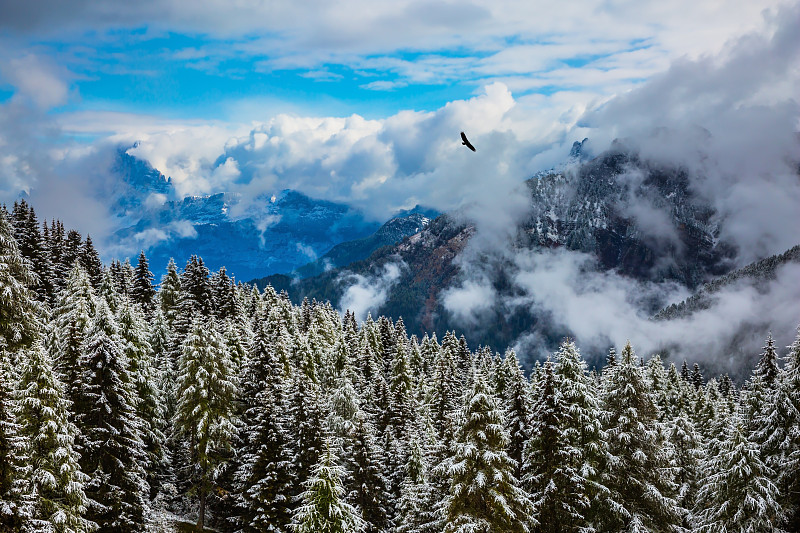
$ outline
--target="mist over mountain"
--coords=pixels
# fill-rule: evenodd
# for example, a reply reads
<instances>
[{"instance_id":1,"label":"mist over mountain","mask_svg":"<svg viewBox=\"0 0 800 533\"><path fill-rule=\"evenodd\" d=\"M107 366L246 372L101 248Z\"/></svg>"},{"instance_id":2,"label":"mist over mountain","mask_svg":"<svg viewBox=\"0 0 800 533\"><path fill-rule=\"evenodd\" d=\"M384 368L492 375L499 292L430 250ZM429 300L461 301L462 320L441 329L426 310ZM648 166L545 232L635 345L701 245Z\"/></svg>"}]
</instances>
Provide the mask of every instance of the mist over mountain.
<instances>
[{"instance_id":1,"label":"mist over mountain","mask_svg":"<svg viewBox=\"0 0 800 533\"><path fill-rule=\"evenodd\" d=\"M367 220L362 213L345 205L313 199L296 191L286 190L249 199L247 209L240 209L241 193L220 193L179 198L169 180L147 163L119 149L111 173L112 177L120 179L121 183L113 195L112 209L122 228L116 231L114 252L124 256L136 254L139 249L145 250L155 271L162 273L171 257L181 266L193 255L200 255L209 267L217 269L223 266L240 280L247 280L259 275L291 271L316 259L339 243L369 237L381 226L376 222Z\"/></svg>"},{"instance_id":2,"label":"mist over mountain","mask_svg":"<svg viewBox=\"0 0 800 533\"><path fill-rule=\"evenodd\" d=\"M684 322L656 323L648 318L667 304L686 298L695 288L733 270L742 254L736 241L725 237L726 221L709 198L694 186L687 168L647 159L624 141L616 141L607 152L581 163L574 153L565 167L530 178L514 193L529 200L526 216L516 224L506 245L487 245L469 209L445 214L399 244L376 251L369 258L310 278L275 284L297 301L305 297L331 301L342 310L351 309L362 319L367 312L403 318L410 333L442 335L453 328L463 331L471 345L486 344L497 350L512 344L527 364L550 353L565 335L577 339L585 348L590 361L600 364L610 346L617 345L624 334L650 352L661 351L665 357L702 359L712 364L714 371L737 373L748 366L770 327L780 340L790 340L797 305L754 321L747 317L752 311L799 295L797 286L789 283L782 292L770 287L752 295L754 302L736 307L735 317L716 308L708 312L727 317L729 332L721 339L722 324L703 317ZM764 282L786 285L788 272Z\"/></svg>"}]
</instances>

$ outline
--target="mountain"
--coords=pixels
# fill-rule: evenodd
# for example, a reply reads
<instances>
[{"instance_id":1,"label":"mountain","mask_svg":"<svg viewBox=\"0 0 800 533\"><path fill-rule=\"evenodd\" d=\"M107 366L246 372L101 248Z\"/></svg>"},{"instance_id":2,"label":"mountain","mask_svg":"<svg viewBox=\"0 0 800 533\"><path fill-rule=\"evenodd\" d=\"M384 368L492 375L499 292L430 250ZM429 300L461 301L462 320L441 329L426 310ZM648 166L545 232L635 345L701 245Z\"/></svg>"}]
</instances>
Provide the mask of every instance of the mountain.
<instances>
[{"instance_id":1,"label":"mountain","mask_svg":"<svg viewBox=\"0 0 800 533\"><path fill-rule=\"evenodd\" d=\"M734 285L754 287L757 291L763 289L768 283L776 278L776 273L780 267L789 263L800 263L800 244L781 254L776 254L742 267L701 286L692 296L680 302L671 304L654 315L654 320L669 320L689 317L699 311L709 309L715 302L715 296L724 289Z\"/></svg>"},{"instance_id":2,"label":"mountain","mask_svg":"<svg viewBox=\"0 0 800 533\"><path fill-rule=\"evenodd\" d=\"M591 255L599 271L613 271L632 280L653 281L673 280L691 289L730 270L736 249L719 238L719 219L711 207L689 189L689 177L683 169L652 165L619 143L596 158L556 171L543 173L525 181L525 190L530 197L530 215L518 225L515 238L508 246L511 253L563 248ZM462 269L464 254L477 228L457 212L440 216L424 229L395 245L378 249L367 259L305 279L279 284L296 302L305 296L340 304L355 280L365 280L375 288L388 264L400 265L399 278L385 288L385 298L371 312L395 317L402 316L410 333L436 332L440 336L449 329L465 329L442 304L445 291L469 281L470 273ZM483 277L473 282L479 285L488 283L500 297L497 304L484 311L481 321L465 333L470 344L486 344L500 351L524 334L538 336L553 345L570 333L555 323L545 314L501 304L516 297L513 281L517 268L508 257L481 257ZM658 300L646 303L651 314L667 303Z\"/></svg>"},{"instance_id":3,"label":"mountain","mask_svg":"<svg viewBox=\"0 0 800 533\"><path fill-rule=\"evenodd\" d=\"M281 274L255 279L250 282L262 287L270 284L274 286L284 283L285 279L296 278L306 278L318 275L330 269L344 266L367 258L376 250L384 246L392 245L401 241L406 237L417 233L426 227L432 218L439 215L436 211L416 206L415 208L402 212L385 223L374 233L364 238L343 242L336 245L318 259L300 267L288 274Z\"/></svg>"},{"instance_id":4,"label":"mountain","mask_svg":"<svg viewBox=\"0 0 800 533\"><path fill-rule=\"evenodd\" d=\"M253 199L245 205L238 194L226 193L178 198L169 179L147 163L128 154L126 150L119 149L111 174L118 178L108 200L122 227L114 234L119 246L112 251L119 256L134 256L143 248L156 275L164 271L171 257L181 268L192 254L199 255L213 271L225 265L229 274L243 280L274 273L291 271L328 252L337 244L368 237L380 228L380 223L366 219L362 213L343 204L313 199L297 191L287 190Z\"/></svg>"}]
</instances>

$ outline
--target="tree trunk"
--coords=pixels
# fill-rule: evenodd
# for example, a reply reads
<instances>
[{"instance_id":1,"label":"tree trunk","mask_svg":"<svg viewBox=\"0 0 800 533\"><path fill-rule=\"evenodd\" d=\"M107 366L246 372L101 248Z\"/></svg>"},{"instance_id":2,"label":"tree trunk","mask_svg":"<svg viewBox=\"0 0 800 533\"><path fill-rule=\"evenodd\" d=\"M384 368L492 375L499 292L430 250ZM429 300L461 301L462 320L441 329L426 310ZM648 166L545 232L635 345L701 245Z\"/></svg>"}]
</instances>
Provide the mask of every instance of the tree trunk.
<instances>
[{"instance_id":1,"label":"tree trunk","mask_svg":"<svg viewBox=\"0 0 800 533\"><path fill-rule=\"evenodd\" d=\"M206 499L206 473L204 467L202 474L200 486L200 502L198 522L198 528L202 533L204 526L205 517Z\"/></svg>"}]
</instances>

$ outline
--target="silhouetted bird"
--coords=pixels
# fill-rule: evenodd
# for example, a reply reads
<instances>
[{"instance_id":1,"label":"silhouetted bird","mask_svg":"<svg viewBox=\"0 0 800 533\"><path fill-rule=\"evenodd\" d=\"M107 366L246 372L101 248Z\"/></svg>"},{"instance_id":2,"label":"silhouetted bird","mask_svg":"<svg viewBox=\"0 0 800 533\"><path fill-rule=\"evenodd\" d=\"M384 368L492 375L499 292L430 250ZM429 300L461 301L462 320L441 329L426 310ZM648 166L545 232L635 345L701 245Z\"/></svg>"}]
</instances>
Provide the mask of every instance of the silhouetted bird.
<instances>
[{"instance_id":1,"label":"silhouetted bird","mask_svg":"<svg viewBox=\"0 0 800 533\"><path fill-rule=\"evenodd\" d=\"M469 142L464 132L463 131L459 134L461 135L462 143L464 145L474 152L476 151L475 147Z\"/></svg>"}]
</instances>

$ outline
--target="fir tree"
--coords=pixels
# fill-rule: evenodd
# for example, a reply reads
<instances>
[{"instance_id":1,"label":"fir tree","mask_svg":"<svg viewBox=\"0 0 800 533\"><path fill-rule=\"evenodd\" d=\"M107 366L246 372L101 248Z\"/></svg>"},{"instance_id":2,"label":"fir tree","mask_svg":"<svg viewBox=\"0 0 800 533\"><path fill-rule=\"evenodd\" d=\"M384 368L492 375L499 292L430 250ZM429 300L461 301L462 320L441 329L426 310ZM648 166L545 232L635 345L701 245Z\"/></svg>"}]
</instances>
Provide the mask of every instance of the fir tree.
<instances>
[{"instance_id":1,"label":"fir tree","mask_svg":"<svg viewBox=\"0 0 800 533\"><path fill-rule=\"evenodd\" d=\"M341 480L344 473L329 443L326 451L321 455L319 461L313 469L312 476L303 484L306 488L301 497L301 503L294 515L292 526L293 530L298 533L358 533L363 531L365 524L353 507L342 500L343 489Z\"/></svg>"},{"instance_id":2,"label":"fir tree","mask_svg":"<svg viewBox=\"0 0 800 533\"><path fill-rule=\"evenodd\" d=\"M126 356L120 348L121 343L116 322L105 303L100 303L90 325L78 363L81 370L75 402L76 422L81 432L79 442L81 470L91 478L86 487L87 496L92 500L88 516L104 530L124 532L142 531L147 505L145 499L149 492L142 466L146 459L144 445L141 439L142 421L137 415L135 385Z\"/></svg>"},{"instance_id":3,"label":"fir tree","mask_svg":"<svg viewBox=\"0 0 800 533\"><path fill-rule=\"evenodd\" d=\"M531 436L530 419L532 412L529 384L525 377L517 359L516 354L512 349L506 352L504 361L501 366L502 371L506 377L507 382L503 388L505 392L502 396L507 415L506 420L506 426L510 439L508 449L509 456L516 462L517 466L514 471L515 477L520 478L524 446Z\"/></svg>"},{"instance_id":4,"label":"fir tree","mask_svg":"<svg viewBox=\"0 0 800 533\"><path fill-rule=\"evenodd\" d=\"M782 491L784 509L788 510L787 531L795 531L800 530L800 326L798 326L797 335L787 354L784 371L782 375L779 401L783 404L782 408L787 415L783 422L787 431L783 434L783 441L779 446L784 455L783 463L780 468L779 479L779 486Z\"/></svg>"},{"instance_id":5,"label":"fir tree","mask_svg":"<svg viewBox=\"0 0 800 533\"><path fill-rule=\"evenodd\" d=\"M320 404L318 388L303 372L294 372L290 387L290 392L287 398L287 406L285 410L288 416L287 425L292 428L293 438L290 448L291 452L291 462L295 491L293 496L299 495L300 487L311 476L313 468L323 451L323 445L326 436L324 430L322 409Z\"/></svg>"},{"instance_id":6,"label":"fir tree","mask_svg":"<svg viewBox=\"0 0 800 533\"><path fill-rule=\"evenodd\" d=\"M57 302L51 318L55 333L55 337L51 352L56 357L57 367L63 381L66 385L69 399L75 400L79 383L78 378L80 370L78 363L88 331L91 318L96 313L96 302L92 287L84 270L77 263L70 273L65 287L59 294Z\"/></svg>"},{"instance_id":7,"label":"fir tree","mask_svg":"<svg viewBox=\"0 0 800 533\"><path fill-rule=\"evenodd\" d=\"M765 533L781 531L779 525L784 516L777 500L779 496L778 489L771 480L775 474L760 460L758 446L748 439L741 420L734 416L726 431L725 439L718 454L709 461L705 468L704 483L697 496L702 506L697 518L697 532L720 533L735 531L746 533Z\"/></svg>"},{"instance_id":8,"label":"fir tree","mask_svg":"<svg viewBox=\"0 0 800 533\"><path fill-rule=\"evenodd\" d=\"M180 278L177 272L177 267L171 258L167 267L167 273L162 277L158 294L159 304L167 322L171 327L177 315L181 288Z\"/></svg>"},{"instance_id":9,"label":"fir tree","mask_svg":"<svg viewBox=\"0 0 800 533\"><path fill-rule=\"evenodd\" d=\"M81 246L79 257L79 263L85 271L93 288L98 291L102 278L102 264L98 253L93 244L91 237L87 235L86 239Z\"/></svg>"},{"instance_id":10,"label":"fir tree","mask_svg":"<svg viewBox=\"0 0 800 533\"><path fill-rule=\"evenodd\" d=\"M608 455L600 479L609 492L603 503L604 511L599 520L608 530L673 531L681 522L679 508L672 496L675 489L669 470L668 457L664 451L656 404L648 390L644 371L638 364L629 342L622 353L615 372L610 374L603 393L604 412L603 416L604 428L608 444Z\"/></svg>"},{"instance_id":11,"label":"fir tree","mask_svg":"<svg viewBox=\"0 0 800 533\"><path fill-rule=\"evenodd\" d=\"M241 313L236 295L235 288L229 276L227 274L224 266L219 271L212 276L210 281L212 293L213 307L214 313L217 318L223 320L236 317Z\"/></svg>"},{"instance_id":12,"label":"fir tree","mask_svg":"<svg viewBox=\"0 0 800 533\"><path fill-rule=\"evenodd\" d=\"M20 427L16 420L14 396L15 392L14 386L17 380L8 353L0 348L0 532L10 532L20 529L25 513L21 496L19 490L25 463L28 462L23 452L22 440L20 436Z\"/></svg>"},{"instance_id":13,"label":"fir tree","mask_svg":"<svg viewBox=\"0 0 800 533\"><path fill-rule=\"evenodd\" d=\"M198 317L194 321L184 342L180 361L177 383L178 402L175 419L175 424L180 433L188 440L190 462L192 470L190 493L197 495L199 500L198 528L204 526L207 497L214 486L214 470L227 455L236 432L234 415L237 390L237 379L231 372L231 365L223 340L212 325Z\"/></svg>"},{"instance_id":14,"label":"fir tree","mask_svg":"<svg viewBox=\"0 0 800 533\"><path fill-rule=\"evenodd\" d=\"M97 526L85 518L88 502L84 487L89 478L81 472L74 444L77 429L68 419L69 403L65 396L64 388L53 369L51 360L41 345L37 343L27 354L22 363L18 393L16 416L24 444L23 452L26 461L22 476L26 480L23 490L30 498L30 506L23 531L52 531L67 533L86 533L94 530Z\"/></svg>"},{"instance_id":15,"label":"fir tree","mask_svg":"<svg viewBox=\"0 0 800 533\"><path fill-rule=\"evenodd\" d=\"M374 430L363 411L356 413L352 437L350 479L348 485L351 487L347 496L347 501L360 511L360 515L365 521L365 532L370 533L378 533L387 529L389 516L388 504L390 497L388 490L388 483L384 473L385 465L375 437Z\"/></svg>"},{"instance_id":16,"label":"fir tree","mask_svg":"<svg viewBox=\"0 0 800 533\"><path fill-rule=\"evenodd\" d=\"M153 286L153 282L154 276L150 270L147 259L142 249L138 257L138 262L134 272L131 290L131 298L135 303L139 304L148 316L152 313L156 304L155 300L156 292Z\"/></svg>"},{"instance_id":17,"label":"fir tree","mask_svg":"<svg viewBox=\"0 0 800 533\"><path fill-rule=\"evenodd\" d=\"M163 470L166 460L164 431L166 427L163 399L159 385L162 381L155 363L151 346L145 330L144 318L138 308L127 303L119 312L119 331L122 349L127 359L136 397L136 413L142 424L141 434L146 456L144 466L147 471L147 480L150 487L150 499L154 498L159 490L159 475Z\"/></svg>"},{"instance_id":18,"label":"fir tree","mask_svg":"<svg viewBox=\"0 0 800 533\"><path fill-rule=\"evenodd\" d=\"M289 530L292 505L291 498L292 480L289 447L291 436L282 412L283 398L282 368L274 356L263 315L263 309L255 316L254 335L250 347L246 365L243 370L242 395L247 403L241 421L238 455L238 468L234 478L239 512L236 520L241 531L248 532L272 531L285 532Z\"/></svg>"},{"instance_id":19,"label":"fir tree","mask_svg":"<svg viewBox=\"0 0 800 533\"><path fill-rule=\"evenodd\" d=\"M509 438L504 426L503 414L489 390L484 377L479 374L476 378L472 393L467 396L461 417L462 423L457 432L453 462L450 467L451 485L446 507L447 517L446 533L486 532L529 532L531 503L513 475L514 464L505 451Z\"/></svg>"},{"instance_id":20,"label":"fir tree","mask_svg":"<svg viewBox=\"0 0 800 533\"><path fill-rule=\"evenodd\" d=\"M544 374L537 384L533 402L535 406L532 418L530 439L525 444L522 483L530 494L537 523L533 530L539 532L583 531L587 524L585 513L589 506L586 483L580 472L582 451L571 444L565 431L568 406L564 404L557 392L557 385L552 363L548 360L544 367Z\"/></svg>"},{"instance_id":21,"label":"fir tree","mask_svg":"<svg viewBox=\"0 0 800 533\"><path fill-rule=\"evenodd\" d=\"M12 351L31 346L39 332L40 328L37 318L40 308L29 288L35 284L36 280L34 276L23 259L13 235L13 230L4 213L0 213L0 285L3 289L0 293L0 349Z\"/></svg>"}]
</instances>

